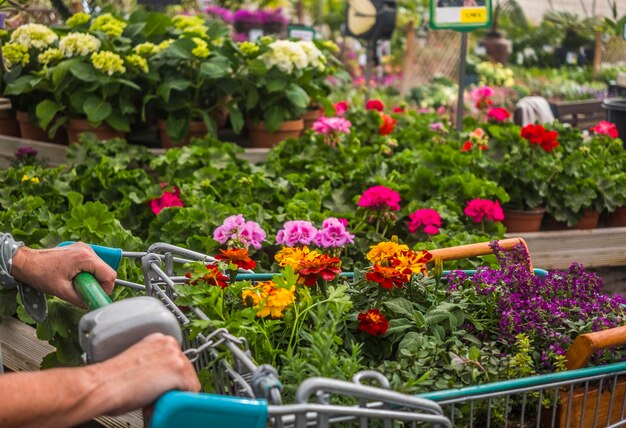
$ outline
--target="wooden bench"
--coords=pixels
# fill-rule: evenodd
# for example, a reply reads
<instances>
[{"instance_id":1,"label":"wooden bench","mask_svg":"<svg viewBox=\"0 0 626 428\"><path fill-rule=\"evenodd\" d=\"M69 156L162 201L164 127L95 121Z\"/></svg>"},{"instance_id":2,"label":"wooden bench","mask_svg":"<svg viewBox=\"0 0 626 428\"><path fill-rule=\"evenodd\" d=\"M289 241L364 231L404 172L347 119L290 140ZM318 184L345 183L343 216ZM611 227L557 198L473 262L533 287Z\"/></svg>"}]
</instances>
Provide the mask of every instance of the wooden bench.
<instances>
[{"instance_id":1,"label":"wooden bench","mask_svg":"<svg viewBox=\"0 0 626 428\"><path fill-rule=\"evenodd\" d=\"M550 106L555 117L559 122L569 124L582 130L588 129L601 121L606 119L606 114L602 107L602 100L586 100L582 101L572 101L550 102Z\"/></svg>"}]
</instances>

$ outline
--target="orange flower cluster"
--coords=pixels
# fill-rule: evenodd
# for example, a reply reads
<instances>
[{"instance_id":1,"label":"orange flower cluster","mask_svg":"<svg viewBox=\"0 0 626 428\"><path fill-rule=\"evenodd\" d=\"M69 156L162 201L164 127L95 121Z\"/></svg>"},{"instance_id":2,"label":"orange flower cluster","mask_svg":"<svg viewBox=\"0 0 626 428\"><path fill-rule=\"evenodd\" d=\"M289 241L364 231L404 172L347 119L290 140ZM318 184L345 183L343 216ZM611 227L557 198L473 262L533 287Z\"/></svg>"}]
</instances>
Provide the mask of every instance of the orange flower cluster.
<instances>
[{"instance_id":1,"label":"orange flower cluster","mask_svg":"<svg viewBox=\"0 0 626 428\"><path fill-rule=\"evenodd\" d=\"M427 274L426 263L432 259L432 255L425 250L418 252L411 250L405 245L394 242L384 242L372 247L366 258L375 265L366 273L366 279L380 284L384 289L390 289L394 287L401 287L410 281L411 275L420 273Z\"/></svg>"},{"instance_id":2,"label":"orange flower cluster","mask_svg":"<svg viewBox=\"0 0 626 428\"><path fill-rule=\"evenodd\" d=\"M325 281L333 281L341 272L341 261L339 258L330 256L305 247L284 247L275 255L275 259L281 267L290 266L299 276L298 283L310 286L314 286L319 278Z\"/></svg>"},{"instance_id":3,"label":"orange flower cluster","mask_svg":"<svg viewBox=\"0 0 626 428\"><path fill-rule=\"evenodd\" d=\"M255 287L248 289L242 291L242 300L249 306L253 306L259 309L256 316L262 318L269 316L273 318L282 318L284 310L290 306L295 300L295 288L288 289L279 287L272 281L263 281L257 283Z\"/></svg>"},{"instance_id":4,"label":"orange flower cluster","mask_svg":"<svg viewBox=\"0 0 626 428\"><path fill-rule=\"evenodd\" d=\"M256 266L256 262L249 257L248 249L242 248L234 248L225 250L220 249L221 254L216 255L215 257L217 260L221 260L237 266L238 268L245 269L254 269Z\"/></svg>"},{"instance_id":5,"label":"orange flower cluster","mask_svg":"<svg viewBox=\"0 0 626 428\"><path fill-rule=\"evenodd\" d=\"M228 285L229 278L220 271L218 264L207 264L203 266L205 266L206 272L195 273L193 274L188 272L184 275L188 278L186 282L196 286L200 280L212 286L218 286L223 289L227 287Z\"/></svg>"}]
</instances>

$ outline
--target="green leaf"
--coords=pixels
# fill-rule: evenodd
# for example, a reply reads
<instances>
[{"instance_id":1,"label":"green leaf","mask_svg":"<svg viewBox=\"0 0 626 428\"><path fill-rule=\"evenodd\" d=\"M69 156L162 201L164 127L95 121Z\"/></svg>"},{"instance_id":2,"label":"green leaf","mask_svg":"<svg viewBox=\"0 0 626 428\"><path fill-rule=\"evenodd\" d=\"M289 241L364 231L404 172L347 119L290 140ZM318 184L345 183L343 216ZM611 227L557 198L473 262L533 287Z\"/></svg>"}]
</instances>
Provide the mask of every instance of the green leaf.
<instances>
[{"instance_id":1,"label":"green leaf","mask_svg":"<svg viewBox=\"0 0 626 428\"><path fill-rule=\"evenodd\" d=\"M52 80L54 88L58 87L61 82L65 77L69 71L73 66L78 64L80 60L75 58L60 62L57 66L55 66L52 72Z\"/></svg>"},{"instance_id":2,"label":"green leaf","mask_svg":"<svg viewBox=\"0 0 626 428\"><path fill-rule=\"evenodd\" d=\"M18 95L30 92L32 89L32 82L35 78L32 76L21 76L14 81L8 84L4 92L5 95Z\"/></svg>"},{"instance_id":3,"label":"green leaf","mask_svg":"<svg viewBox=\"0 0 626 428\"><path fill-rule=\"evenodd\" d=\"M257 59L253 60L248 63L248 68L252 74L259 76L263 76L268 73L267 72L268 70L263 60Z\"/></svg>"},{"instance_id":4,"label":"green leaf","mask_svg":"<svg viewBox=\"0 0 626 428\"><path fill-rule=\"evenodd\" d=\"M271 133L275 132L282 124L284 122L286 114L285 110L279 106L275 105L269 108L264 116L265 123L266 129Z\"/></svg>"},{"instance_id":5,"label":"green leaf","mask_svg":"<svg viewBox=\"0 0 626 428\"><path fill-rule=\"evenodd\" d=\"M258 104L259 100L259 94L256 88L251 88L248 92L247 94L245 108L247 110L251 110Z\"/></svg>"},{"instance_id":6,"label":"green leaf","mask_svg":"<svg viewBox=\"0 0 626 428\"><path fill-rule=\"evenodd\" d=\"M36 114L40 125L43 129L47 129L48 126L57 113L63 109L63 107L54 101L50 100L42 100L36 107Z\"/></svg>"},{"instance_id":7,"label":"green leaf","mask_svg":"<svg viewBox=\"0 0 626 428\"><path fill-rule=\"evenodd\" d=\"M194 58L190 51L196 47L195 41L194 43L191 39L185 38L181 38L176 41L169 46L163 53L169 56L185 60L190 60Z\"/></svg>"},{"instance_id":8,"label":"green leaf","mask_svg":"<svg viewBox=\"0 0 626 428\"><path fill-rule=\"evenodd\" d=\"M157 95L162 98L165 103L168 103L170 100L170 95L172 90L183 91L187 89L191 86L191 82L181 79L177 79L173 80L170 80L163 83L157 88Z\"/></svg>"},{"instance_id":9,"label":"green leaf","mask_svg":"<svg viewBox=\"0 0 626 428\"><path fill-rule=\"evenodd\" d=\"M113 110L111 104L107 101L100 98L96 96L91 96L85 100L84 105L84 109L87 116L88 121L94 123L99 123L106 119L110 115Z\"/></svg>"},{"instance_id":10,"label":"green leaf","mask_svg":"<svg viewBox=\"0 0 626 428\"><path fill-rule=\"evenodd\" d=\"M472 346L469 351L469 359L475 361L479 361L480 359L480 349L475 346Z\"/></svg>"},{"instance_id":11,"label":"green leaf","mask_svg":"<svg viewBox=\"0 0 626 428\"><path fill-rule=\"evenodd\" d=\"M237 104L233 102L228 104L229 119L232 127L235 133L238 135L243 127L244 123L243 115Z\"/></svg>"},{"instance_id":12,"label":"green leaf","mask_svg":"<svg viewBox=\"0 0 626 428\"><path fill-rule=\"evenodd\" d=\"M224 77L228 75L230 67L228 59L221 56L211 58L211 59L207 61L202 63L200 67L199 74L201 77L209 79L219 79Z\"/></svg>"},{"instance_id":13,"label":"green leaf","mask_svg":"<svg viewBox=\"0 0 626 428\"><path fill-rule=\"evenodd\" d=\"M145 19L145 25L143 28L142 34L147 38L152 38L156 36L161 36L166 34L168 28L172 26L172 20L165 14L161 13L151 12Z\"/></svg>"},{"instance_id":14,"label":"green leaf","mask_svg":"<svg viewBox=\"0 0 626 428\"><path fill-rule=\"evenodd\" d=\"M269 79L267 83L267 89L270 93L284 90L286 87L288 82L287 79L281 78L276 78L272 79Z\"/></svg>"},{"instance_id":15,"label":"green leaf","mask_svg":"<svg viewBox=\"0 0 626 428\"><path fill-rule=\"evenodd\" d=\"M383 303L385 307L396 315L400 316L404 316L410 319L413 317L413 304L406 299L400 297L389 300Z\"/></svg>"},{"instance_id":16,"label":"green leaf","mask_svg":"<svg viewBox=\"0 0 626 428\"><path fill-rule=\"evenodd\" d=\"M285 90L285 93L288 99L296 106L302 108L306 108L310 101L310 99L306 92L299 86L293 83L289 84Z\"/></svg>"},{"instance_id":17,"label":"green leaf","mask_svg":"<svg viewBox=\"0 0 626 428\"><path fill-rule=\"evenodd\" d=\"M75 64L69 69L70 73L80 80L86 82L93 82L98 81L98 75L94 72L94 68L90 65L84 62L80 62Z\"/></svg>"},{"instance_id":18,"label":"green leaf","mask_svg":"<svg viewBox=\"0 0 626 428\"><path fill-rule=\"evenodd\" d=\"M189 119L185 117L176 117L170 116L167 120L167 127L166 131L169 137L176 143L182 143L187 135L189 128Z\"/></svg>"},{"instance_id":19,"label":"green leaf","mask_svg":"<svg viewBox=\"0 0 626 428\"><path fill-rule=\"evenodd\" d=\"M130 125L128 117L121 112L117 110L113 110L110 115L106 119L106 123L115 129L119 131L130 132Z\"/></svg>"},{"instance_id":20,"label":"green leaf","mask_svg":"<svg viewBox=\"0 0 626 428\"><path fill-rule=\"evenodd\" d=\"M408 319L404 318L396 318L389 320L389 327L386 333L387 335L392 334L402 333L408 329L412 328L412 324Z\"/></svg>"}]
</instances>

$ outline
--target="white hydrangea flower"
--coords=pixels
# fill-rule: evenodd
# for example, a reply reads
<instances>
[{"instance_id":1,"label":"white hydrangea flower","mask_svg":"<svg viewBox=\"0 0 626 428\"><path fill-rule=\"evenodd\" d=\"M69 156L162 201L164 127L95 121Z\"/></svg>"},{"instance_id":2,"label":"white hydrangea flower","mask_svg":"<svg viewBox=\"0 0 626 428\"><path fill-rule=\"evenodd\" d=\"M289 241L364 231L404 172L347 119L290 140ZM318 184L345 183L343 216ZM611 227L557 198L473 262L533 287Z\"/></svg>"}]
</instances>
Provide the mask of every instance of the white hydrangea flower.
<instances>
[{"instance_id":1,"label":"white hydrangea flower","mask_svg":"<svg viewBox=\"0 0 626 428\"><path fill-rule=\"evenodd\" d=\"M268 68L275 66L280 70L288 74L292 73L294 69L305 69L309 64L307 54L299 44L295 42L284 40L279 40L270 44L269 47L271 51L263 55L262 59L263 59Z\"/></svg>"},{"instance_id":2,"label":"white hydrangea flower","mask_svg":"<svg viewBox=\"0 0 626 428\"><path fill-rule=\"evenodd\" d=\"M65 57L84 56L97 51L100 49L101 43L99 39L89 34L73 32L61 38L59 44L59 48Z\"/></svg>"},{"instance_id":3,"label":"white hydrangea flower","mask_svg":"<svg viewBox=\"0 0 626 428\"><path fill-rule=\"evenodd\" d=\"M31 48L39 50L45 49L56 41L58 37L54 32L44 25L38 24L26 24L17 28L11 35L11 42L25 46L30 49Z\"/></svg>"},{"instance_id":4,"label":"white hydrangea flower","mask_svg":"<svg viewBox=\"0 0 626 428\"><path fill-rule=\"evenodd\" d=\"M313 42L307 41L302 40L302 41L297 42L304 51L306 53L309 65L321 71L325 69L326 58Z\"/></svg>"}]
</instances>

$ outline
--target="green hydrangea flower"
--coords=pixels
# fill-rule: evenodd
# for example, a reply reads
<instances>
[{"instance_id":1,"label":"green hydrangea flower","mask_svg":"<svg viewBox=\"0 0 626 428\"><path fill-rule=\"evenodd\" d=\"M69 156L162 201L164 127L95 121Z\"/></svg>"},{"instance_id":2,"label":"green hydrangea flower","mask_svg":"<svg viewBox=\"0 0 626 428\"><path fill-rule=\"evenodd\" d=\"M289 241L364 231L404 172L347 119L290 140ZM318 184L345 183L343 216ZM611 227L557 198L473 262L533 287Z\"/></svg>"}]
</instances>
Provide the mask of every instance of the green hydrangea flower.
<instances>
[{"instance_id":1,"label":"green hydrangea flower","mask_svg":"<svg viewBox=\"0 0 626 428\"><path fill-rule=\"evenodd\" d=\"M204 58L208 57L209 53L208 45L207 42L199 38L195 37L191 39L196 43L196 47L191 51L192 55L193 55L199 58Z\"/></svg>"},{"instance_id":2,"label":"green hydrangea flower","mask_svg":"<svg viewBox=\"0 0 626 428\"><path fill-rule=\"evenodd\" d=\"M88 14L83 12L79 12L67 19L66 24L69 28L74 28L87 23L91 20L91 15Z\"/></svg>"},{"instance_id":3,"label":"green hydrangea flower","mask_svg":"<svg viewBox=\"0 0 626 428\"><path fill-rule=\"evenodd\" d=\"M161 50L164 50L168 48L175 40L173 39L167 39L158 44L158 48Z\"/></svg>"},{"instance_id":4,"label":"green hydrangea flower","mask_svg":"<svg viewBox=\"0 0 626 428\"><path fill-rule=\"evenodd\" d=\"M46 65L60 60L63 58L63 54L60 49L54 48L50 48L43 52L38 55L38 60L40 64Z\"/></svg>"},{"instance_id":5,"label":"green hydrangea flower","mask_svg":"<svg viewBox=\"0 0 626 428\"><path fill-rule=\"evenodd\" d=\"M24 66L28 64L30 59L28 52L28 48L23 45L14 43L10 43L3 46L2 51L5 63L8 68L10 68L15 65L20 65Z\"/></svg>"},{"instance_id":6,"label":"green hydrangea flower","mask_svg":"<svg viewBox=\"0 0 626 428\"><path fill-rule=\"evenodd\" d=\"M184 30L191 27L205 27L205 21L202 17L198 16L184 15L177 15L173 17L173 21L175 28L180 30Z\"/></svg>"},{"instance_id":7,"label":"green hydrangea flower","mask_svg":"<svg viewBox=\"0 0 626 428\"><path fill-rule=\"evenodd\" d=\"M239 48L244 56L249 57L250 57L257 53L260 49L257 45L251 42L245 41L240 43L239 44Z\"/></svg>"},{"instance_id":8,"label":"green hydrangea flower","mask_svg":"<svg viewBox=\"0 0 626 428\"><path fill-rule=\"evenodd\" d=\"M125 22L116 18L110 13L106 13L95 18L90 27L90 31L100 31L104 33L109 37L114 38L119 37L123 32L127 25Z\"/></svg>"},{"instance_id":9,"label":"green hydrangea flower","mask_svg":"<svg viewBox=\"0 0 626 428\"><path fill-rule=\"evenodd\" d=\"M10 41L24 46L28 49L32 48L34 49L41 50L46 48L58 40L58 36L54 32L44 25L38 24L26 24L17 28L11 35Z\"/></svg>"},{"instance_id":10,"label":"green hydrangea flower","mask_svg":"<svg viewBox=\"0 0 626 428\"><path fill-rule=\"evenodd\" d=\"M133 51L138 55L142 57L147 58L152 56L160 52L161 48L157 45L149 42L138 44L138 45L134 47Z\"/></svg>"},{"instance_id":11,"label":"green hydrangea flower","mask_svg":"<svg viewBox=\"0 0 626 428\"><path fill-rule=\"evenodd\" d=\"M65 57L81 56L85 56L97 51L100 49L101 43L99 39L89 34L74 32L75 33L70 33L66 36L62 37L59 43L59 49Z\"/></svg>"},{"instance_id":12,"label":"green hydrangea flower","mask_svg":"<svg viewBox=\"0 0 626 428\"><path fill-rule=\"evenodd\" d=\"M124 66L124 62L121 56L115 53L108 51L102 51L91 54L91 61L94 67L99 70L109 75L116 73L122 74L126 72L126 68Z\"/></svg>"},{"instance_id":13,"label":"green hydrangea flower","mask_svg":"<svg viewBox=\"0 0 626 428\"><path fill-rule=\"evenodd\" d=\"M149 72L149 68L147 60L141 56L137 54L130 54L125 58L126 62L129 66L138 70L145 74Z\"/></svg>"}]
</instances>

